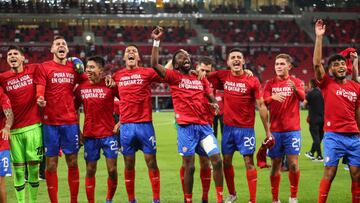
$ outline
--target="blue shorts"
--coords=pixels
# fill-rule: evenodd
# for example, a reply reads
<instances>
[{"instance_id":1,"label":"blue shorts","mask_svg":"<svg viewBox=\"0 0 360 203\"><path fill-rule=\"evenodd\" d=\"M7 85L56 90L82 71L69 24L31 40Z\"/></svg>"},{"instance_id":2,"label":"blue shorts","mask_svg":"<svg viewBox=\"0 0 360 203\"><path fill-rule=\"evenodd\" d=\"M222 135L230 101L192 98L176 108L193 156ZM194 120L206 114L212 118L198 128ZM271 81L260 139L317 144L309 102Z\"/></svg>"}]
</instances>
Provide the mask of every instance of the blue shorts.
<instances>
[{"instance_id":1,"label":"blue shorts","mask_svg":"<svg viewBox=\"0 0 360 203\"><path fill-rule=\"evenodd\" d=\"M282 157L286 154L287 155L298 155L300 154L301 144L301 135L300 131L291 131L287 132L272 132L273 137L274 136L275 140L275 144L268 152L268 156L272 158L277 158Z\"/></svg>"},{"instance_id":2,"label":"blue shorts","mask_svg":"<svg viewBox=\"0 0 360 203\"><path fill-rule=\"evenodd\" d=\"M48 156L58 156L60 148L61 148L64 154L70 154L77 153L79 150L79 126L78 124L66 125L51 125L43 124L42 129L43 127L43 138L45 150L45 155Z\"/></svg>"},{"instance_id":3,"label":"blue shorts","mask_svg":"<svg viewBox=\"0 0 360 203\"><path fill-rule=\"evenodd\" d=\"M1 177L8 176L12 174L11 168L10 155L10 150L2 150L4 151L0 151L0 175Z\"/></svg>"},{"instance_id":4,"label":"blue shorts","mask_svg":"<svg viewBox=\"0 0 360 203\"><path fill-rule=\"evenodd\" d=\"M255 153L256 143L254 128L242 128L225 125L224 125L223 129L222 142L222 154L232 154L236 151L238 151L243 155L249 155Z\"/></svg>"},{"instance_id":5,"label":"blue shorts","mask_svg":"<svg viewBox=\"0 0 360 203\"><path fill-rule=\"evenodd\" d=\"M141 150L146 154L155 154L156 152L156 140L155 133L152 122L144 122L140 123L129 123L121 124L120 129L120 137L121 151L124 156L127 156L134 155L136 151L140 149Z\"/></svg>"},{"instance_id":6,"label":"blue shorts","mask_svg":"<svg viewBox=\"0 0 360 203\"><path fill-rule=\"evenodd\" d=\"M324 166L337 166L339 161L343 157L344 164L347 164L351 166L355 166L360 167L360 139L358 133L350 134L346 134L330 132L326 132L324 136L323 142L324 146Z\"/></svg>"},{"instance_id":7,"label":"blue shorts","mask_svg":"<svg viewBox=\"0 0 360 203\"><path fill-rule=\"evenodd\" d=\"M103 155L107 158L113 159L117 159L118 153L118 142L117 137L118 136L114 135L112 136L101 138L85 138L84 141L84 159L87 161L95 161L99 160L100 156L100 149L104 150L103 151Z\"/></svg>"},{"instance_id":8,"label":"blue shorts","mask_svg":"<svg viewBox=\"0 0 360 203\"><path fill-rule=\"evenodd\" d=\"M190 124L186 125L178 125L178 151L181 156L193 156L196 150L201 156L210 156L221 153L218 146L217 140L214 135L213 130L209 125Z\"/></svg>"}]
</instances>

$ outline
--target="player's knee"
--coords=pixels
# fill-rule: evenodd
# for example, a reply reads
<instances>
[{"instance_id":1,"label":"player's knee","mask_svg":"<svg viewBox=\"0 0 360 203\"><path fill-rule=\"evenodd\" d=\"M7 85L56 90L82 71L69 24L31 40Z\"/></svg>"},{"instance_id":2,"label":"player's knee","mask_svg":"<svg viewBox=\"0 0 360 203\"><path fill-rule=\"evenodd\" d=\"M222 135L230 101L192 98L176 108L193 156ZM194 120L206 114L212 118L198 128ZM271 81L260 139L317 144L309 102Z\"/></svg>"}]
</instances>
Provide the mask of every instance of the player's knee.
<instances>
[{"instance_id":1,"label":"player's knee","mask_svg":"<svg viewBox=\"0 0 360 203\"><path fill-rule=\"evenodd\" d=\"M221 170L222 168L222 161L219 157L218 159L212 160L212 165L214 170Z\"/></svg>"},{"instance_id":2,"label":"player's knee","mask_svg":"<svg viewBox=\"0 0 360 203\"><path fill-rule=\"evenodd\" d=\"M296 163L288 163L289 170L295 172L298 170L298 164Z\"/></svg>"},{"instance_id":3,"label":"player's knee","mask_svg":"<svg viewBox=\"0 0 360 203\"><path fill-rule=\"evenodd\" d=\"M87 168L86 177L91 178L95 176L96 172L96 168Z\"/></svg>"},{"instance_id":4,"label":"player's knee","mask_svg":"<svg viewBox=\"0 0 360 203\"><path fill-rule=\"evenodd\" d=\"M148 160L147 161L147 165L149 169L154 170L158 169L158 168L157 164L156 159L150 159Z\"/></svg>"},{"instance_id":5,"label":"player's knee","mask_svg":"<svg viewBox=\"0 0 360 203\"><path fill-rule=\"evenodd\" d=\"M111 180L112 178L113 180L117 178L117 171L116 167L111 167L113 168L109 168L108 173L109 176Z\"/></svg>"},{"instance_id":6,"label":"player's knee","mask_svg":"<svg viewBox=\"0 0 360 203\"><path fill-rule=\"evenodd\" d=\"M55 162L48 162L46 165L46 170L50 172L56 172L57 168L57 163Z\"/></svg>"}]
</instances>

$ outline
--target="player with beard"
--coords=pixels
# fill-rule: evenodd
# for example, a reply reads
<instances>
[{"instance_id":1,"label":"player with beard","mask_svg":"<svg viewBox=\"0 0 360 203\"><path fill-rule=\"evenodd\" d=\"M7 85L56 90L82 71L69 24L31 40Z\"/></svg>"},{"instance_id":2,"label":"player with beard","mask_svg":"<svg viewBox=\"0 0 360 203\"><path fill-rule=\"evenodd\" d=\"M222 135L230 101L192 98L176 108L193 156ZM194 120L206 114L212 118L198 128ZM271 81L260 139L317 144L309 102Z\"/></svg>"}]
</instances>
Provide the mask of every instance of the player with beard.
<instances>
[{"instance_id":1,"label":"player with beard","mask_svg":"<svg viewBox=\"0 0 360 203\"><path fill-rule=\"evenodd\" d=\"M9 175L11 175L11 170L10 151L9 153L10 148L8 140L10 137L10 130L13 124L14 118L11 107L10 101L7 96L2 89L1 87L0 90L0 109L2 110L0 114L0 125L1 129L0 146L0 202L3 203L7 203L6 184L5 177Z\"/></svg>"},{"instance_id":2,"label":"player with beard","mask_svg":"<svg viewBox=\"0 0 360 203\"><path fill-rule=\"evenodd\" d=\"M220 153L215 136L207 118L207 110L204 102L206 97L214 108L218 107L217 103L210 90L209 83L206 78L199 80L196 75L189 74L191 67L190 55L182 50L180 50L174 53L172 63L174 70L165 69L158 62L159 47L160 39L163 35L163 29L158 27L152 31L151 37L154 41L152 52L151 63L155 71L170 85L173 101L175 113L175 117L178 124L178 151L182 157L182 166L184 169L185 203L192 203L193 176L195 168L194 163L194 157L195 151L203 150L210 159L213 169L213 175L216 188L217 202L222 203L223 180L222 167Z\"/></svg>"},{"instance_id":3,"label":"player with beard","mask_svg":"<svg viewBox=\"0 0 360 203\"><path fill-rule=\"evenodd\" d=\"M111 203L117 187L117 163L118 139L115 134L119 125L115 125L113 116L114 108L114 99L117 94L117 89L107 87L105 83L105 61L102 57L96 56L87 58L86 70L87 80L81 82L79 86L76 88L75 93L77 104L83 103L85 117L83 131L84 153L84 157L86 161L86 176L85 181L87 198L89 203L95 203L95 176L97 164L97 161L100 157L100 150L103 150L106 162L108 173L108 178L107 183L108 187L107 191L106 202Z\"/></svg>"},{"instance_id":4,"label":"player with beard","mask_svg":"<svg viewBox=\"0 0 360 203\"><path fill-rule=\"evenodd\" d=\"M147 166L153 194L153 203L157 203L160 202L160 174L156 158L156 140L155 133L152 122L151 86L152 82L161 82L161 79L152 68L139 67L140 60L139 49L134 45L128 45L125 50L123 59L125 62L126 67L125 68L114 73L113 78L115 80L120 98L119 106L120 114L120 136L121 150L124 158L125 168L124 170L125 184L129 202L134 203L136 202L134 184L135 186L135 154L138 149L142 150L144 154L144 158Z\"/></svg>"},{"instance_id":5,"label":"player with beard","mask_svg":"<svg viewBox=\"0 0 360 203\"><path fill-rule=\"evenodd\" d=\"M58 178L57 173L59 148L61 148L65 156L68 169L68 183L70 190L70 203L76 203L79 189L79 177L78 160L77 160L79 148L79 130L78 119L73 98L73 91L78 79L78 75L73 68L73 63L67 60L67 55L69 51L67 44L64 38L60 36L56 36L52 42L51 51L53 55L53 59L45 62L38 68L34 79L36 86L36 96L38 105L42 108L42 126L46 160L46 179L50 201L53 203L58 203Z\"/></svg>"},{"instance_id":6,"label":"player with beard","mask_svg":"<svg viewBox=\"0 0 360 203\"><path fill-rule=\"evenodd\" d=\"M275 144L268 152L268 156L271 157L272 165L270 175L272 197L272 201L277 203L280 202L278 197L281 172L282 157L286 154L289 170L290 192L289 203L298 203L297 196L300 173L298 162L301 146L300 119L300 102L304 100L305 94L303 84L301 80L289 75L289 71L292 67L292 57L287 54L280 54L276 56L275 63L275 69L276 77L267 82L264 88L264 98L269 110L270 116L270 130L275 139Z\"/></svg>"},{"instance_id":7,"label":"player with beard","mask_svg":"<svg viewBox=\"0 0 360 203\"><path fill-rule=\"evenodd\" d=\"M256 147L254 126L255 120L255 105L257 105L267 138L271 136L268 125L268 116L267 109L263 101L261 85L259 81L256 77L248 75L244 68L245 60L241 50L234 48L228 53L227 60L227 64L230 70L219 70L210 74L209 81L213 83L222 84L220 88L224 90L224 125L222 139L222 148L224 171L225 179L228 187L229 195L224 203L229 203L234 202L237 198L234 180L234 169L232 164L234 151L239 151L243 156L246 169L246 173L249 191L249 202L256 203L257 177L257 172L254 165L253 156Z\"/></svg>"},{"instance_id":8,"label":"player with beard","mask_svg":"<svg viewBox=\"0 0 360 203\"><path fill-rule=\"evenodd\" d=\"M335 177L339 160L343 158L346 164L348 164L352 182L351 190L353 203L359 203L360 199L360 142L359 138L360 116L360 99L359 101L360 88L359 84L351 80L346 79L347 71L346 59L341 55L334 55L329 58L328 63L328 71L333 77L329 77L321 63L322 57L322 40L325 33L325 26L322 20L317 20L315 27L315 32L316 36L313 61L315 76L318 81L324 97L324 127L325 133L323 141L324 145L324 174L320 184L318 199L318 203L322 203L326 202L332 181Z\"/></svg>"},{"instance_id":9,"label":"player with beard","mask_svg":"<svg viewBox=\"0 0 360 203\"><path fill-rule=\"evenodd\" d=\"M29 189L29 202L37 202L37 195L39 184L39 180L38 176L39 172L39 161L41 161L43 154L43 148L39 109L35 99L36 90L33 81L35 72L38 67L38 64L34 64L24 65L25 58L22 49L16 46L9 46L7 53L7 61L11 69L5 72L0 74L0 84L8 96L12 105L14 116L14 125L12 126L10 143L11 147L11 156L14 169L14 180L15 192L17 200L19 203L25 202L25 171L26 163L29 173L28 177Z\"/></svg>"}]
</instances>

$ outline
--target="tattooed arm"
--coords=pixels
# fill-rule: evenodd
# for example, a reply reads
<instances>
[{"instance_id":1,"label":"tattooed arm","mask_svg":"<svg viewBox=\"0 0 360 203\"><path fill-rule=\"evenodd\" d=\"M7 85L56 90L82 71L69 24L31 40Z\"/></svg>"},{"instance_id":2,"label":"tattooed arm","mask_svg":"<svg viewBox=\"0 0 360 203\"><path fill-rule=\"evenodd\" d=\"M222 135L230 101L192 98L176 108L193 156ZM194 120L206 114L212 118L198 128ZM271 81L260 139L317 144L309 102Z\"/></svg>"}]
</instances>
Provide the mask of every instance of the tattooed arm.
<instances>
[{"instance_id":1,"label":"tattooed arm","mask_svg":"<svg viewBox=\"0 0 360 203\"><path fill-rule=\"evenodd\" d=\"M14 118L14 116L11 108L6 108L8 109L4 109L3 111L6 117L6 123L4 127L1 131L2 135L2 139L4 140L8 140L8 138L10 134L10 130L13 124Z\"/></svg>"}]
</instances>

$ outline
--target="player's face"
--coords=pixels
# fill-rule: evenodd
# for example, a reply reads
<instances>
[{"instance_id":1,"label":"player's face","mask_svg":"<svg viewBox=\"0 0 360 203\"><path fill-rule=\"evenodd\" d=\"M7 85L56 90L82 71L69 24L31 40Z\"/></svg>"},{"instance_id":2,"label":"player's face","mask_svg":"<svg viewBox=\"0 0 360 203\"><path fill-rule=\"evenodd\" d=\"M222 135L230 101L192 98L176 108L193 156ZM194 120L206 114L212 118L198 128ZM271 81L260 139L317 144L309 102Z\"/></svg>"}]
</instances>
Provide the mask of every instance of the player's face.
<instances>
[{"instance_id":1,"label":"player's face","mask_svg":"<svg viewBox=\"0 0 360 203\"><path fill-rule=\"evenodd\" d=\"M191 68L191 61L190 56L186 51L182 50L180 51L182 52L177 53L175 58L176 62L175 66L177 69L181 69L184 72L189 72Z\"/></svg>"},{"instance_id":2,"label":"player's face","mask_svg":"<svg viewBox=\"0 0 360 203\"><path fill-rule=\"evenodd\" d=\"M276 58L275 65L275 72L277 76L283 77L287 77L289 74L289 70L291 69L291 65L286 59L282 58L278 58L277 60Z\"/></svg>"},{"instance_id":3,"label":"player's face","mask_svg":"<svg viewBox=\"0 0 360 203\"><path fill-rule=\"evenodd\" d=\"M86 73L89 79L89 80L94 81L95 81L101 78L103 74L103 72L101 68L99 66L95 61L91 61L91 60L87 62L86 69Z\"/></svg>"},{"instance_id":4,"label":"player's face","mask_svg":"<svg viewBox=\"0 0 360 203\"><path fill-rule=\"evenodd\" d=\"M211 64L207 65L203 63L201 63L197 65L197 71L202 73L206 73L205 74L207 77L208 75L212 70L212 66Z\"/></svg>"},{"instance_id":5,"label":"player's face","mask_svg":"<svg viewBox=\"0 0 360 203\"><path fill-rule=\"evenodd\" d=\"M125 61L126 67L137 67L140 60L140 58L139 53L137 48L133 46L126 47L123 59Z\"/></svg>"},{"instance_id":6,"label":"player's face","mask_svg":"<svg viewBox=\"0 0 360 203\"><path fill-rule=\"evenodd\" d=\"M347 73L347 69L346 62L343 60L336 60L331 63L331 66L330 70L331 70L334 77L340 80L344 79L345 78Z\"/></svg>"},{"instance_id":7,"label":"player's face","mask_svg":"<svg viewBox=\"0 0 360 203\"><path fill-rule=\"evenodd\" d=\"M231 52L228 57L227 62L228 67L233 71L236 72L241 71L243 68L244 63L245 65L245 60L243 54L240 52Z\"/></svg>"},{"instance_id":8,"label":"player's face","mask_svg":"<svg viewBox=\"0 0 360 203\"><path fill-rule=\"evenodd\" d=\"M7 52L7 62L11 68L15 68L15 69L21 66L25 60L25 58L21 53L21 52L15 49L12 49Z\"/></svg>"},{"instance_id":9,"label":"player's face","mask_svg":"<svg viewBox=\"0 0 360 203\"><path fill-rule=\"evenodd\" d=\"M68 48L66 41L63 39L56 39L55 41L54 39L51 49L51 53L53 53L56 58L62 60L66 58L69 51Z\"/></svg>"}]
</instances>

